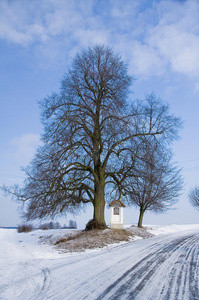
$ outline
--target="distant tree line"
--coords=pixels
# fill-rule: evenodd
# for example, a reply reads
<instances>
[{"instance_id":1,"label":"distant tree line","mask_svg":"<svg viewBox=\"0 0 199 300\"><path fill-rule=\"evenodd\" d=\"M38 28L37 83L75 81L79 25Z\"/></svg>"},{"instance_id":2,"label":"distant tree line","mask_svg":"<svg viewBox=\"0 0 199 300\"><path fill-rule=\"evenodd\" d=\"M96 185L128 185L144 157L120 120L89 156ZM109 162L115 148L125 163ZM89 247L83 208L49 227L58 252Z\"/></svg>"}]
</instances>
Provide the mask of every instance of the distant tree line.
<instances>
[{"instance_id":1,"label":"distant tree line","mask_svg":"<svg viewBox=\"0 0 199 300\"><path fill-rule=\"evenodd\" d=\"M55 222L57 223L51 221L51 222L44 223L39 225L38 228L41 229L66 229L64 228L71 229L76 229L77 227L77 222L73 220L69 220L69 222L68 227L65 223L62 227L59 222Z\"/></svg>"},{"instance_id":2,"label":"distant tree line","mask_svg":"<svg viewBox=\"0 0 199 300\"><path fill-rule=\"evenodd\" d=\"M55 222L57 223L50 221L52 222L47 222L39 225L38 228L39 229L47 230L50 229L60 229L61 227L60 223L59 222Z\"/></svg>"}]
</instances>

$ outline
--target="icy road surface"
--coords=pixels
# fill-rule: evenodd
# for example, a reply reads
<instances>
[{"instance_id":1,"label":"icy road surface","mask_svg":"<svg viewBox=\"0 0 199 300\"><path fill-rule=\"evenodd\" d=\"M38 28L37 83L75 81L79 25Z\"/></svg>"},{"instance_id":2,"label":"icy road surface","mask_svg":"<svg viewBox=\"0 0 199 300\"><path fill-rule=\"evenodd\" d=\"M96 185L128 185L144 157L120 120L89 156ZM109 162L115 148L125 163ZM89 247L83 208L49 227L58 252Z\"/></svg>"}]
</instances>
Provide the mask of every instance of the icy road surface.
<instances>
[{"instance_id":1,"label":"icy road surface","mask_svg":"<svg viewBox=\"0 0 199 300\"><path fill-rule=\"evenodd\" d=\"M132 242L112 248L78 254L61 254L56 252L49 245L37 245L38 233L19 234L12 230L6 230L0 229L0 300L25 300L54 299L63 300L68 299L72 300L93 299L114 299L159 300L163 299L168 300L188 300L199 299L199 228L184 231L161 235L151 238Z\"/></svg>"}]
</instances>

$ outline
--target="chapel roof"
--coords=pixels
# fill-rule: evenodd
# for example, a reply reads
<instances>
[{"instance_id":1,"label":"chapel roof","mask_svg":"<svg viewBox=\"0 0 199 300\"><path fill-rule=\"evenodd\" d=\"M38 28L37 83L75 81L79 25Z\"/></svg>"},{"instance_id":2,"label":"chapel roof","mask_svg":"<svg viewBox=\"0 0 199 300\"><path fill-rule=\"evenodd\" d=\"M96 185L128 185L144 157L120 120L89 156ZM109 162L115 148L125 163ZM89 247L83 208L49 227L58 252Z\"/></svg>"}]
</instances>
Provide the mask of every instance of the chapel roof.
<instances>
[{"instance_id":1,"label":"chapel roof","mask_svg":"<svg viewBox=\"0 0 199 300\"><path fill-rule=\"evenodd\" d=\"M108 205L110 206L114 206L112 207L117 206L122 207L126 207L119 198L118 200L114 200Z\"/></svg>"}]
</instances>

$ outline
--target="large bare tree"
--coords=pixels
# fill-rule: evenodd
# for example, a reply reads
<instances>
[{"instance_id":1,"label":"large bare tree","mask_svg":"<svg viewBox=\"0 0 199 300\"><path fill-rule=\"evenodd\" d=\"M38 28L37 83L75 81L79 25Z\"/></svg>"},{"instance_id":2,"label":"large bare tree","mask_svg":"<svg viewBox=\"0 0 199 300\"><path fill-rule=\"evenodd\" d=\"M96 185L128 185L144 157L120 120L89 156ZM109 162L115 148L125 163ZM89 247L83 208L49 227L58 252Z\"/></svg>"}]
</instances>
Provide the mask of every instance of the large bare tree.
<instances>
[{"instance_id":1,"label":"large bare tree","mask_svg":"<svg viewBox=\"0 0 199 300\"><path fill-rule=\"evenodd\" d=\"M23 187L4 188L8 193L12 193L14 197L26 203L26 215L28 219L40 218L66 212L74 212L82 208L86 203L92 203L94 209L93 218L97 220L98 226L106 227L104 216L105 200L105 191L112 189L121 193L122 183L128 176L132 176L132 171L136 158L136 153L143 136L151 136L151 139L157 139L161 136L166 140L175 139L180 120L169 113L169 107L153 95L147 96L145 100L133 102L129 100L132 79L127 72L127 67L123 60L109 48L102 45L98 45L76 54L70 68L62 80L60 92L52 94L40 102L42 113L42 120L44 127L44 133L42 137L43 145L38 150L33 161L25 171L27 175Z\"/></svg>"},{"instance_id":2,"label":"large bare tree","mask_svg":"<svg viewBox=\"0 0 199 300\"><path fill-rule=\"evenodd\" d=\"M143 143L140 152L143 154L140 154L141 159L137 160L137 166L134 167L134 175L126 182L127 187L126 188L130 203L139 208L139 214L138 227L142 227L144 213L148 210L158 213L162 213L166 211L177 202L183 186L183 180L181 175L181 171L172 160L173 155L170 149L160 142L158 143L153 141L149 138L143 139Z\"/></svg>"}]
</instances>

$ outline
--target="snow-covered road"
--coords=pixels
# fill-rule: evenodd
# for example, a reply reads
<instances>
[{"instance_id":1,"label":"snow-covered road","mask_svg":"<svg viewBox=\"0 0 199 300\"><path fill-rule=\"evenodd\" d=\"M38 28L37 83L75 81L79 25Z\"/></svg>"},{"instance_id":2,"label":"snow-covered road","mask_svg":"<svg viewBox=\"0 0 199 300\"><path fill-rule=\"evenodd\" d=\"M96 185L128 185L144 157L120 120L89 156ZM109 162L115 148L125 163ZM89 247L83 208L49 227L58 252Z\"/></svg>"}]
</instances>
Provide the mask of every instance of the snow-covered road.
<instances>
[{"instance_id":1,"label":"snow-covered road","mask_svg":"<svg viewBox=\"0 0 199 300\"><path fill-rule=\"evenodd\" d=\"M50 246L42 245L37 245L36 240L34 245L30 242L35 236L14 233L6 232L6 238L0 230L0 300L16 300L20 299L27 300L51 299L55 300L76 299L80 300L85 299L118 299L159 300L163 299L168 300L188 300L199 299L199 230L192 229L158 236L125 244L112 248L78 254L58 254Z\"/></svg>"}]
</instances>

